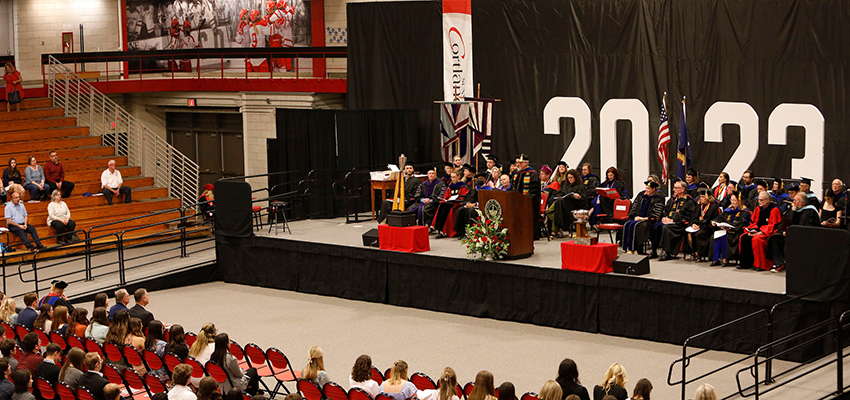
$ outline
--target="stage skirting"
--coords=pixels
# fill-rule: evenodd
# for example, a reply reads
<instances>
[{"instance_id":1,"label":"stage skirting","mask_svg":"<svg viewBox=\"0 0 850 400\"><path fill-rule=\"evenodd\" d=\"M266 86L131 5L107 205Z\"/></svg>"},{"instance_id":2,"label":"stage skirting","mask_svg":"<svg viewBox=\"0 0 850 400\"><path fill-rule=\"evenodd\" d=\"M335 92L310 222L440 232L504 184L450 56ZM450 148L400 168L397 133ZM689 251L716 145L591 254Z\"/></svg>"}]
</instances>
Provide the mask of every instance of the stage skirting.
<instances>
[{"instance_id":1,"label":"stage skirting","mask_svg":"<svg viewBox=\"0 0 850 400\"><path fill-rule=\"evenodd\" d=\"M601 274L513 264L509 262L490 262L378 250L364 247L352 247L265 237L240 238L217 236L217 254L221 275L226 282L266 287L464 315L505 320L580 331L677 344L681 345L686 338L755 311L765 308L785 299L784 295L689 284L616 274ZM751 341L740 342L723 350L741 352L753 352L759 343L765 343L766 333L754 334ZM724 334L730 339L767 323L765 318ZM775 338L805 322L794 319L778 329ZM788 307L787 312L798 312L800 307Z\"/></svg>"}]
</instances>

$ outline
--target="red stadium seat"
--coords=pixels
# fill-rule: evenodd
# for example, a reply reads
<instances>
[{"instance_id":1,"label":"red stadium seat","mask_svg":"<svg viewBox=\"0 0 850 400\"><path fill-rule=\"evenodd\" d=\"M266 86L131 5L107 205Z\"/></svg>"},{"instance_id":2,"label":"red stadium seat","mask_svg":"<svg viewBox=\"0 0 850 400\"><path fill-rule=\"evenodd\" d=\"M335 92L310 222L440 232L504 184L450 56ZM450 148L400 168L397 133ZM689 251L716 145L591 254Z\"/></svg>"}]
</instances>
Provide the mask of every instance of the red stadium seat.
<instances>
[{"instance_id":1,"label":"red stadium seat","mask_svg":"<svg viewBox=\"0 0 850 400\"><path fill-rule=\"evenodd\" d=\"M148 370L156 370L161 369L164 363L161 357L154 352L146 349L142 353L142 357Z\"/></svg>"},{"instance_id":2,"label":"red stadium seat","mask_svg":"<svg viewBox=\"0 0 850 400\"><path fill-rule=\"evenodd\" d=\"M16 325L15 328L15 333L16 333L19 340L22 340L24 336L28 333L30 333L30 329L22 325Z\"/></svg>"},{"instance_id":3,"label":"red stadium seat","mask_svg":"<svg viewBox=\"0 0 850 400\"><path fill-rule=\"evenodd\" d=\"M433 390L437 389L437 386L432 379L425 374L420 372L414 372L410 377L410 382L416 386L418 390Z\"/></svg>"},{"instance_id":4,"label":"red stadium seat","mask_svg":"<svg viewBox=\"0 0 850 400\"><path fill-rule=\"evenodd\" d=\"M121 361L123 357L122 351L118 344L108 342L104 342L103 349L106 355L106 357L109 362L116 363ZM119 345L123 347L123 343L122 345Z\"/></svg>"},{"instance_id":5,"label":"red stadium seat","mask_svg":"<svg viewBox=\"0 0 850 400\"><path fill-rule=\"evenodd\" d=\"M239 363L240 368L246 369L250 368L250 365L245 357L244 351L242 347L235 341L231 340L229 347L230 353L236 358Z\"/></svg>"},{"instance_id":6,"label":"red stadium seat","mask_svg":"<svg viewBox=\"0 0 850 400\"><path fill-rule=\"evenodd\" d=\"M534 392L526 392L526 393L522 395L520 400L539 400L538 398L538 394Z\"/></svg>"},{"instance_id":7,"label":"red stadium seat","mask_svg":"<svg viewBox=\"0 0 850 400\"><path fill-rule=\"evenodd\" d=\"M68 335L67 340L68 345L73 348L74 347L79 348L85 351L86 349L84 343L84 339L79 338L75 335Z\"/></svg>"},{"instance_id":8,"label":"red stadium seat","mask_svg":"<svg viewBox=\"0 0 850 400\"><path fill-rule=\"evenodd\" d=\"M393 398L383 393L379 393L375 398L375 400L394 400Z\"/></svg>"},{"instance_id":9,"label":"red stadium seat","mask_svg":"<svg viewBox=\"0 0 850 400\"><path fill-rule=\"evenodd\" d=\"M301 394L304 399L309 400L322 400L322 392L316 384L311 381L303 379L299 379L296 385L298 390Z\"/></svg>"},{"instance_id":10,"label":"red stadium seat","mask_svg":"<svg viewBox=\"0 0 850 400\"><path fill-rule=\"evenodd\" d=\"M611 242L616 244L612 232L615 231L622 230L624 226L623 224L628 217L631 204L627 199L614 199L614 207L613 218L616 223L599 224L597 231L597 241L602 230L607 231Z\"/></svg>"},{"instance_id":11,"label":"red stadium seat","mask_svg":"<svg viewBox=\"0 0 850 400\"><path fill-rule=\"evenodd\" d=\"M389 367L384 373L384 380L386 380L390 379L392 371L392 367Z\"/></svg>"},{"instance_id":12,"label":"red stadium seat","mask_svg":"<svg viewBox=\"0 0 850 400\"><path fill-rule=\"evenodd\" d=\"M192 378L201 378L205 376L206 372L203 366L193 357L187 356L182 362L193 367Z\"/></svg>"},{"instance_id":13,"label":"red stadium seat","mask_svg":"<svg viewBox=\"0 0 850 400\"><path fill-rule=\"evenodd\" d=\"M260 379L259 382L267 391L271 391L265 383L262 378L267 377L271 377L273 374L270 366L268 365L265 354L260 347L253 343L247 343L244 348L244 353L248 361L253 368L256 368L258 375Z\"/></svg>"},{"instance_id":14,"label":"red stadium seat","mask_svg":"<svg viewBox=\"0 0 850 400\"><path fill-rule=\"evenodd\" d=\"M468 397L471 393L474 388L474 384L473 382L469 382L465 384L463 388L463 392L464 396Z\"/></svg>"},{"instance_id":15,"label":"red stadium seat","mask_svg":"<svg viewBox=\"0 0 850 400\"><path fill-rule=\"evenodd\" d=\"M72 390L63 382L58 382L56 385L56 392L58 393L60 400L77 400L76 396Z\"/></svg>"},{"instance_id":16,"label":"red stadium seat","mask_svg":"<svg viewBox=\"0 0 850 400\"><path fill-rule=\"evenodd\" d=\"M149 392L143 380L133 368L125 368L121 375L126 383L127 390L132 398L140 400L144 397L153 396Z\"/></svg>"},{"instance_id":17,"label":"red stadium seat","mask_svg":"<svg viewBox=\"0 0 850 400\"><path fill-rule=\"evenodd\" d=\"M167 387L165 383L159 378L151 373L147 373L144 377L145 384L147 385L148 389L152 395L158 393L167 392Z\"/></svg>"},{"instance_id":18,"label":"red stadium seat","mask_svg":"<svg viewBox=\"0 0 850 400\"><path fill-rule=\"evenodd\" d=\"M5 338L14 340L16 337L15 329L10 325L4 321L0 321L0 325L4 326L6 329L4 334Z\"/></svg>"},{"instance_id":19,"label":"red stadium seat","mask_svg":"<svg viewBox=\"0 0 850 400\"><path fill-rule=\"evenodd\" d=\"M293 369L290 362L284 353L278 349L274 348L269 348L266 352L266 358L271 369L273 378L277 381L277 384L272 391L273 395L276 395L282 387L289 395L289 389L285 386L285 382L291 382L295 381L301 377L301 372Z\"/></svg>"},{"instance_id":20,"label":"red stadium seat","mask_svg":"<svg viewBox=\"0 0 850 400\"><path fill-rule=\"evenodd\" d=\"M214 361L206 361L205 368L208 374L213 378L214 378L217 383L221 384L227 381L228 377L226 371L215 363Z\"/></svg>"},{"instance_id":21,"label":"red stadium seat","mask_svg":"<svg viewBox=\"0 0 850 400\"><path fill-rule=\"evenodd\" d=\"M56 394L52 386L48 382L38 376L33 379L34 385L39 391L42 399L47 400L51 400L55 398Z\"/></svg>"},{"instance_id":22,"label":"red stadium seat","mask_svg":"<svg viewBox=\"0 0 850 400\"><path fill-rule=\"evenodd\" d=\"M182 363L182 360L177 356L173 353L168 352L170 353L166 353L163 357L163 360L166 365L168 368L168 370L173 372L174 367Z\"/></svg>"},{"instance_id":23,"label":"red stadium seat","mask_svg":"<svg viewBox=\"0 0 850 400\"><path fill-rule=\"evenodd\" d=\"M184 337L186 342L189 347L191 347L197 339L197 334L196 334L192 332L185 332Z\"/></svg>"},{"instance_id":24,"label":"red stadium seat","mask_svg":"<svg viewBox=\"0 0 850 400\"><path fill-rule=\"evenodd\" d=\"M49 333L49 340L54 343L58 344L62 349L63 351L67 349L68 348L68 344L67 343L61 334L57 331L54 331Z\"/></svg>"},{"instance_id":25,"label":"red stadium seat","mask_svg":"<svg viewBox=\"0 0 850 400\"><path fill-rule=\"evenodd\" d=\"M43 329L39 328L35 328L34 330L37 334L39 339L39 344L42 348L43 347L47 346L50 342L50 340L47 334Z\"/></svg>"},{"instance_id":26,"label":"red stadium seat","mask_svg":"<svg viewBox=\"0 0 850 400\"><path fill-rule=\"evenodd\" d=\"M124 385L123 379L121 375L115 367L112 364L104 363L101 371L106 378L111 382L109 383L114 383L120 386Z\"/></svg>"},{"instance_id":27,"label":"red stadium seat","mask_svg":"<svg viewBox=\"0 0 850 400\"><path fill-rule=\"evenodd\" d=\"M90 391L84 388L80 387L76 389L76 398L79 400L95 400L93 396Z\"/></svg>"},{"instance_id":28,"label":"red stadium seat","mask_svg":"<svg viewBox=\"0 0 850 400\"><path fill-rule=\"evenodd\" d=\"M383 384L384 378L379 369L373 365L372 366L372 380L373 380L379 385Z\"/></svg>"},{"instance_id":29,"label":"red stadium seat","mask_svg":"<svg viewBox=\"0 0 850 400\"><path fill-rule=\"evenodd\" d=\"M349 400L348 395L345 390L341 386L336 383L332 382L327 382L322 389L322 392L325 398L329 400Z\"/></svg>"},{"instance_id":30,"label":"red stadium seat","mask_svg":"<svg viewBox=\"0 0 850 400\"><path fill-rule=\"evenodd\" d=\"M84 343L86 352L94 352L98 354L103 358L104 357L104 353L102 348L95 340L87 339Z\"/></svg>"},{"instance_id":31,"label":"red stadium seat","mask_svg":"<svg viewBox=\"0 0 850 400\"><path fill-rule=\"evenodd\" d=\"M348 393L348 400L373 400L371 394L360 388L355 388L350 389Z\"/></svg>"}]
</instances>

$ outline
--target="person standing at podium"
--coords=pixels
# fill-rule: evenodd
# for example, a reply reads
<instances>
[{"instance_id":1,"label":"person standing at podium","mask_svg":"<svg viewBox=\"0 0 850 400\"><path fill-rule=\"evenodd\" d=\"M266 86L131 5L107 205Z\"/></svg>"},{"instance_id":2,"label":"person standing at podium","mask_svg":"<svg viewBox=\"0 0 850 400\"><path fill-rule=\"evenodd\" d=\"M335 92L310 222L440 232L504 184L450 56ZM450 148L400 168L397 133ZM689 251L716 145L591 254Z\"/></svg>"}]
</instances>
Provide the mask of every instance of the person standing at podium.
<instances>
[{"instance_id":1,"label":"person standing at podium","mask_svg":"<svg viewBox=\"0 0 850 400\"><path fill-rule=\"evenodd\" d=\"M537 211L540 204L540 178L538 172L528 166L529 158L524 154L520 154L517 159L517 170L512 185L513 189L518 192L530 197L532 200L529 214L533 221L534 237L534 241L541 238L540 222Z\"/></svg>"}]
</instances>

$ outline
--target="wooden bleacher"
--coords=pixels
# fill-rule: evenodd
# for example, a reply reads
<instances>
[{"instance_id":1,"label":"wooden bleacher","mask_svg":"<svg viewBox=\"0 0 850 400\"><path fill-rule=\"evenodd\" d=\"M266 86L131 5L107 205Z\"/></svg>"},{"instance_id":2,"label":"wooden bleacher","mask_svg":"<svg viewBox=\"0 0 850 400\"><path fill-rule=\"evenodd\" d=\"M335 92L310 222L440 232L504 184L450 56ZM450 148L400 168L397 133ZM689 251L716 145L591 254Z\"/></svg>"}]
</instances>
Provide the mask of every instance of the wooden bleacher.
<instances>
[{"instance_id":1,"label":"wooden bleacher","mask_svg":"<svg viewBox=\"0 0 850 400\"><path fill-rule=\"evenodd\" d=\"M143 217L136 220L97 229L91 235L98 236L162 222L162 224L132 232L126 237L136 237L170 229L166 221L181 217L178 211L152 215L152 213L181 207L180 200L169 197L167 188L154 188L154 178L141 176L141 167L129 166L127 157L115 156L114 146L103 146L100 137L89 135L89 128L76 126L76 118L66 118L62 109L52 107L52 100L45 98L23 100L20 112L0 113L0 170L5 169L10 158L16 158L19 169L23 175L28 157L33 154L42 166L49 161L48 154L53 150L57 151L68 181L75 183L75 188L70 198L64 199L70 210L78 230L87 230L91 227L136 217ZM133 188L133 203L124 205L122 196L114 198L114 206L109 206L103 196L84 197L82 193L100 194L100 176L110 159L115 159L124 180L124 185ZM25 192L23 199L29 215L29 223L36 227L39 237L44 238L56 234L46 223L48 202L29 203L29 193ZM14 245L21 243L15 234L0 235L0 240ZM15 246L21 250L11 255L24 258L31 254L20 246ZM46 246L56 245L56 239L49 239L42 242ZM0 104L0 109L5 110L5 104ZM105 239L97 241L101 243L109 240ZM6 226L3 219L0 226Z\"/></svg>"}]
</instances>

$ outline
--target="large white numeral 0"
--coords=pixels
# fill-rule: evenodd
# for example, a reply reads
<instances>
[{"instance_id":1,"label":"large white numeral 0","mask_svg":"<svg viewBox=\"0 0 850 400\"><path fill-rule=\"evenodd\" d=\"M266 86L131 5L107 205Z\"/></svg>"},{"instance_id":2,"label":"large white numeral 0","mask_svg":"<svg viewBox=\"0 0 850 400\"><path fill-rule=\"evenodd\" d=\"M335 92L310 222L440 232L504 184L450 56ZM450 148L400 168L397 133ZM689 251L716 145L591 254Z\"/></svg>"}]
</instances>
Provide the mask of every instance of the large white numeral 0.
<instances>
[{"instance_id":1,"label":"large white numeral 0","mask_svg":"<svg viewBox=\"0 0 850 400\"><path fill-rule=\"evenodd\" d=\"M775 145L787 145L787 126L802 126L805 130L805 151L803 159L792 159L791 168L791 174L794 179L803 176L813 179L812 188L816 195L820 198L823 181L824 135L825 127L824 117L818 108L810 104L780 104L772 111L768 121L768 144Z\"/></svg>"},{"instance_id":2,"label":"large white numeral 0","mask_svg":"<svg viewBox=\"0 0 850 400\"><path fill-rule=\"evenodd\" d=\"M572 117L575 121L575 136L566 150L562 158L571 168L578 168L578 166L589 149L591 144L591 112L587 104L583 99L576 97L552 97L543 110L544 134L560 135L560 118L567 117Z\"/></svg>"},{"instance_id":3,"label":"large white numeral 0","mask_svg":"<svg viewBox=\"0 0 850 400\"><path fill-rule=\"evenodd\" d=\"M757 156L759 148L758 115L754 109L747 103L735 102L716 102L706 112L704 125L705 135L704 142L723 142L722 131L722 124L737 124L740 129L740 144L726 165L721 171L727 172L732 180L737 180L751 165ZM715 181L712 186L716 186L719 182Z\"/></svg>"},{"instance_id":4,"label":"large white numeral 0","mask_svg":"<svg viewBox=\"0 0 850 400\"><path fill-rule=\"evenodd\" d=\"M600 111L600 170L604 171L611 166L617 167L617 145L616 124L618 120L629 120L632 124L632 175L633 191L629 194L633 196L645 188L644 180L650 173L649 143L650 139L649 132L649 115L645 106L639 99L609 99Z\"/></svg>"}]
</instances>

